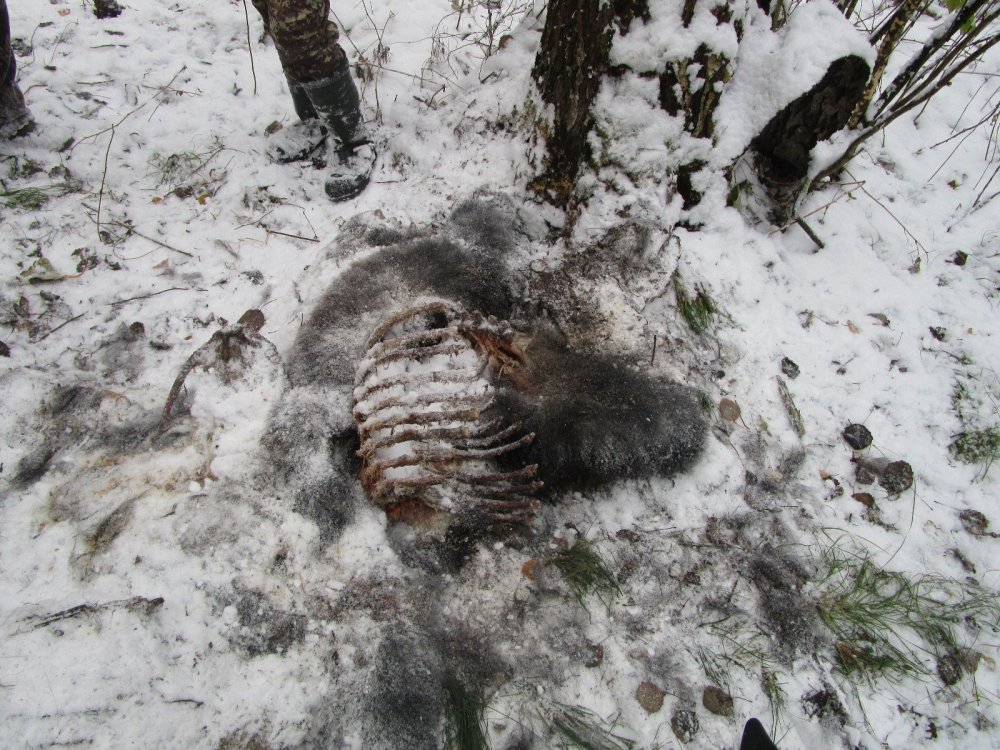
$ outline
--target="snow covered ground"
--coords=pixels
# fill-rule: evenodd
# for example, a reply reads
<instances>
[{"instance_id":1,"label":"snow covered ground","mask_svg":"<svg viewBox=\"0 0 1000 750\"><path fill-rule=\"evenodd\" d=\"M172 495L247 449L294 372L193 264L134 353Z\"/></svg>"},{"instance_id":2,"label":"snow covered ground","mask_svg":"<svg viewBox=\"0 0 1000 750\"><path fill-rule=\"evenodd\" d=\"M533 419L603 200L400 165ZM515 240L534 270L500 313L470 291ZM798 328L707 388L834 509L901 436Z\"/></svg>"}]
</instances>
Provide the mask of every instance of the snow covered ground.
<instances>
[{"instance_id":1,"label":"snow covered ground","mask_svg":"<svg viewBox=\"0 0 1000 750\"><path fill-rule=\"evenodd\" d=\"M725 207L725 185L710 185L699 213L703 229L668 232L680 209L660 178L681 128L655 108L655 83L627 77L601 91L598 117L624 130L614 159L634 158L635 174L608 169L566 243L553 240L563 219L524 189L537 157L524 107L542 22L528 14L501 51L485 61L449 2L333 2L346 50L369 74L362 87L367 117L377 123L382 155L371 186L353 203L331 205L322 194L322 167L269 163L268 134L294 118L276 55L256 16L239 2L124 3L120 16L98 20L88 2L21 0L9 4L22 89L39 127L35 135L0 146L4 192L0 209L0 404L0 743L5 747L418 747L413 713L442 711L442 680L453 677L481 693L492 747L567 747L567 725L589 734L582 746L734 748L747 717L760 716L781 747L991 748L1000 745L1000 684L996 627L997 469L959 460L949 448L959 434L1000 429L998 360L1000 241L995 202L976 201L996 164L996 142L984 127L952 140L996 103L1000 58L958 80L917 117L902 119L854 160L844 185L811 195L801 212L826 246L821 249L795 226L781 233ZM486 544L460 571L432 573L403 558L383 513L367 505L354 477L330 477L329 437L351 424L349 392L295 382L304 322L340 273L379 248L359 239L370 226L399 232L454 233L453 209L475 194L509 195L518 236L514 266L535 273L582 268L577 298L592 302L591 333L652 376L680 381L702 392L713 429L695 469L672 479L633 480L570 495L545 507L535 525L542 542ZM910 630L900 631L928 672L874 681L843 674L852 646L819 622L836 591L826 576L836 555L924 580L936 598L957 589L986 603L955 629L962 649L929 654ZM720 137L729 160L751 134L738 118L758 124L809 86L810 67L766 82L771 97L747 95L779 49L750 54L722 110L731 121ZM579 536L592 542L615 574L621 595L578 603L544 553ZM171 420L160 421L171 385L195 351L251 308L264 312L261 334L226 365L191 370ZM899 494L859 481L843 429L863 422L875 438L863 459L907 462L914 486ZM704 290L718 309L707 331L695 334L676 311L676 283ZM334 483L343 508L303 508L312 481ZM799 22L795 48L829 54L823 28ZM734 703L717 714L705 706L704 688L719 687ZM635 60L639 34L614 53Z\"/></svg>"}]
</instances>

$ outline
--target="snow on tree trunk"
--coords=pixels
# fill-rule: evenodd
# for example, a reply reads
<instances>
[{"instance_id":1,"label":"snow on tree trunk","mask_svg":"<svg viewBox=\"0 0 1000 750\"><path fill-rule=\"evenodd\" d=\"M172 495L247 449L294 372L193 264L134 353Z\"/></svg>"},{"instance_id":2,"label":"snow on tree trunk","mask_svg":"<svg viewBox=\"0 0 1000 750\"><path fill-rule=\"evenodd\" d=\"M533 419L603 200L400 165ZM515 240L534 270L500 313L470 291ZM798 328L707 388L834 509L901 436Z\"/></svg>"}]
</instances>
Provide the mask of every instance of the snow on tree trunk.
<instances>
[{"instance_id":1,"label":"snow on tree trunk","mask_svg":"<svg viewBox=\"0 0 1000 750\"><path fill-rule=\"evenodd\" d=\"M810 153L819 141L826 139L846 126L859 101L864 97L870 72L868 64L858 56L850 55L834 61L820 81L810 90L790 103L775 116L751 143L757 173L773 204L771 219L776 224L785 224L794 219L795 203L806 187L806 179L810 162Z\"/></svg>"},{"instance_id":2,"label":"snow on tree trunk","mask_svg":"<svg viewBox=\"0 0 1000 750\"><path fill-rule=\"evenodd\" d=\"M680 222L696 226L701 193L716 177L731 176L740 154L749 147L749 165L764 189L767 217L782 223L794 217L795 202L805 190L810 151L819 142L845 127L866 98L874 49L834 4L819 2L802 6L793 23L781 0L763 0L741 4L731 0L682 0L650 6L643 0L551 0L532 75L551 119L541 130L547 142L544 166L530 187L552 203L569 208L584 166L594 167L595 183L619 190L639 186L651 152L662 147L667 153L660 178L666 186L667 203L675 192L682 198ZM631 114L630 106L641 106L636 91L649 91L642 81L658 81L658 106L684 129L683 138L668 134L658 143L636 136L627 117L617 118L617 106ZM751 73L743 76L737 106L725 103L740 72L750 59ZM803 39L814 39L816 23L829 29L828 37L816 50L803 46ZM614 96L633 97L632 102L610 103L600 91L604 80L612 80ZM775 70L773 79L764 65L793 65L794 71ZM643 23L626 36L630 23L638 17ZM746 136L733 152L734 133ZM629 138L637 154L627 154ZM615 170L624 177L613 185ZM795 52L778 53L785 45Z\"/></svg>"},{"instance_id":3,"label":"snow on tree trunk","mask_svg":"<svg viewBox=\"0 0 1000 750\"><path fill-rule=\"evenodd\" d=\"M591 107L608 67L615 18L625 28L634 17L646 14L645 0L616 0L612 3L602 0L551 0L548 5L546 20L533 71L533 75L543 101L552 107L552 120L546 143L547 155L543 174L534 180L532 187L552 203L565 207L570 199L580 167L591 157L588 135L593 124Z\"/></svg>"}]
</instances>

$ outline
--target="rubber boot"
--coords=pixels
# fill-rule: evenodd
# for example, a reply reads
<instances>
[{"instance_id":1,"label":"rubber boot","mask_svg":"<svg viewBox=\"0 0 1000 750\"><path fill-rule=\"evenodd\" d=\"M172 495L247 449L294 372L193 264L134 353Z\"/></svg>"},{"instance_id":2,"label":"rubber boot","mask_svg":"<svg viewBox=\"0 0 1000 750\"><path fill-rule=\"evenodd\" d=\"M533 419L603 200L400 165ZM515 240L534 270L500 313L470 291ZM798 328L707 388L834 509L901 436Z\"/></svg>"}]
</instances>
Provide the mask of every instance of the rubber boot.
<instances>
[{"instance_id":1,"label":"rubber boot","mask_svg":"<svg viewBox=\"0 0 1000 750\"><path fill-rule=\"evenodd\" d=\"M746 723L740 746L740 750L778 750L767 734L759 720L755 718L751 718Z\"/></svg>"},{"instance_id":2,"label":"rubber boot","mask_svg":"<svg viewBox=\"0 0 1000 750\"><path fill-rule=\"evenodd\" d=\"M32 131L34 127L34 122L25 104L24 98L16 83L12 82L0 87L0 139L16 138Z\"/></svg>"},{"instance_id":3,"label":"rubber boot","mask_svg":"<svg viewBox=\"0 0 1000 750\"><path fill-rule=\"evenodd\" d=\"M325 146L328 130L318 115L302 85L286 75L286 78L293 103L294 109L300 120L272 134L267 150L269 157L274 161L281 164L308 160Z\"/></svg>"},{"instance_id":4,"label":"rubber boot","mask_svg":"<svg viewBox=\"0 0 1000 750\"><path fill-rule=\"evenodd\" d=\"M360 97L350 72L350 68L345 53L330 77L301 84L320 120L326 125L337 140L336 154L325 182L326 195L333 201L347 200L360 194L369 183L376 156L360 108Z\"/></svg>"},{"instance_id":5,"label":"rubber boot","mask_svg":"<svg viewBox=\"0 0 1000 750\"><path fill-rule=\"evenodd\" d=\"M4 139L17 137L31 132L34 126L34 122L26 105L23 95L16 82L17 65L15 55L10 47L9 24L7 14L6 1L0 4L0 33L3 37L0 41L0 55L4 55L0 62L0 138Z\"/></svg>"}]
</instances>

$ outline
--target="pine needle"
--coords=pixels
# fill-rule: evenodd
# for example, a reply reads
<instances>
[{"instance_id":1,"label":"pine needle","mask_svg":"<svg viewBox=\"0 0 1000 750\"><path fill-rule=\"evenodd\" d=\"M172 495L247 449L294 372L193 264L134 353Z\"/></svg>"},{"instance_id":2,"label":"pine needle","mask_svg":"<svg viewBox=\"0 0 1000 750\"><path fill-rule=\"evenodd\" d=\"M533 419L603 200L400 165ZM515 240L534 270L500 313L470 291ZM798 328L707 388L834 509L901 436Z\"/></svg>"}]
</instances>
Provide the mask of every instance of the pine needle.
<instances>
[{"instance_id":1,"label":"pine needle","mask_svg":"<svg viewBox=\"0 0 1000 750\"><path fill-rule=\"evenodd\" d=\"M445 688L447 700L446 717L446 733L449 749L454 750L489 750L489 744L486 734L484 715L485 711L485 703L482 697L467 690L456 678L452 677L445 682Z\"/></svg>"},{"instance_id":2,"label":"pine needle","mask_svg":"<svg viewBox=\"0 0 1000 750\"><path fill-rule=\"evenodd\" d=\"M613 597L620 595L621 591L616 578L608 563L593 545L579 537L572 547L558 553L552 562L562 575L571 592L580 604L585 606L586 597L591 594L595 595L609 608Z\"/></svg>"},{"instance_id":3,"label":"pine needle","mask_svg":"<svg viewBox=\"0 0 1000 750\"><path fill-rule=\"evenodd\" d=\"M821 583L817 607L821 620L836 638L836 668L847 676L860 675L871 683L880 678L899 680L908 677L930 677L934 672L928 657L938 658L959 651L959 629L969 617L984 623L1000 623L1000 596L976 590L960 581L932 575L912 576L879 568L867 553L852 554L835 545L824 551L822 563L828 573Z\"/></svg>"}]
</instances>

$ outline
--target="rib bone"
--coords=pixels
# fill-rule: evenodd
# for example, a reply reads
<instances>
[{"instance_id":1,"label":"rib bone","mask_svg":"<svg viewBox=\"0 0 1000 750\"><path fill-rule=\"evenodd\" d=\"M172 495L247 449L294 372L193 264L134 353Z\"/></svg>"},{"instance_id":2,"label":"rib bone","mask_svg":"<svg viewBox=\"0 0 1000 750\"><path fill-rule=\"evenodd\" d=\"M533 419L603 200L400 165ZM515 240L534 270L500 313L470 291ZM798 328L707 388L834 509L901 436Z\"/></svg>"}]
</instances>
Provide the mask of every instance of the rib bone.
<instances>
[{"instance_id":1,"label":"rib bone","mask_svg":"<svg viewBox=\"0 0 1000 750\"><path fill-rule=\"evenodd\" d=\"M372 501L395 517L408 517L392 510L416 503L435 511L455 514L487 524L529 522L539 507L534 495L542 489L535 464L502 471L496 459L511 454L534 441L534 433L525 433L520 423L507 424L492 412L499 371L520 368L524 357L514 343L510 324L475 312L469 313L448 302L436 301L405 309L390 316L373 331L355 375L354 414L361 442L358 454L363 460L361 479Z\"/></svg>"}]
</instances>

